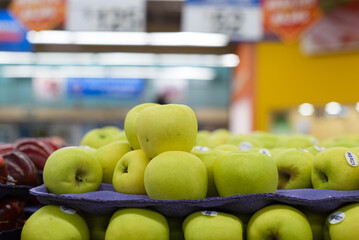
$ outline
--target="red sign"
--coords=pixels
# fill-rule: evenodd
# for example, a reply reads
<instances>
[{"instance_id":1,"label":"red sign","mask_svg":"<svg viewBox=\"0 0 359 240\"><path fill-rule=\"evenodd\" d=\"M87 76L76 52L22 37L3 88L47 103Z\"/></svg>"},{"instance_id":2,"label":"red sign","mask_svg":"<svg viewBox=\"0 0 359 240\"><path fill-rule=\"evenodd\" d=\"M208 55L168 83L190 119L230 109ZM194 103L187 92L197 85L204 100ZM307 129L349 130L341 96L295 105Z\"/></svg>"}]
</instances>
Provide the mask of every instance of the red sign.
<instances>
[{"instance_id":1,"label":"red sign","mask_svg":"<svg viewBox=\"0 0 359 240\"><path fill-rule=\"evenodd\" d=\"M319 6L319 0L263 0L263 7L264 27L266 32L272 33L276 35L284 42L296 42L299 38L302 32L311 25L319 19L321 15L321 10Z\"/></svg>"},{"instance_id":2,"label":"red sign","mask_svg":"<svg viewBox=\"0 0 359 240\"><path fill-rule=\"evenodd\" d=\"M63 24L65 16L65 0L13 0L10 5L10 11L12 11L18 20L24 24L28 29L37 31L44 30L49 30L54 29Z\"/></svg>"}]
</instances>

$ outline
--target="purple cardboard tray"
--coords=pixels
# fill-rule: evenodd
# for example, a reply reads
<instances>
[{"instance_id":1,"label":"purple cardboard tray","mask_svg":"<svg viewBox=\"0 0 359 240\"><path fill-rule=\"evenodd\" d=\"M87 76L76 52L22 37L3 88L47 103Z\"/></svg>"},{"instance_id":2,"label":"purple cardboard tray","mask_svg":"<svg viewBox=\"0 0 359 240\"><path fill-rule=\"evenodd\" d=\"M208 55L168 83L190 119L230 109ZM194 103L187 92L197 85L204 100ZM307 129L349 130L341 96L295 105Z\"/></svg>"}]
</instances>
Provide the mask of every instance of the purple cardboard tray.
<instances>
[{"instance_id":1,"label":"purple cardboard tray","mask_svg":"<svg viewBox=\"0 0 359 240\"><path fill-rule=\"evenodd\" d=\"M250 214L268 205L276 203L281 203L306 208L313 211L322 212L327 212L335 209L346 203L359 202L359 191L340 191L328 190L306 189L279 190L275 193L249 194L224 197L210 197L205 199L195 200L190 200L186 199L180 200L157 200L151 199L146 195L138 195L124 194L116 192L111 184L102 184L97 191L79 194L64 194L58 195L49 193L43 185L30 189L30 194L36 196L40 203L45 204L65 205L71 207L93 214L103 214L110 213L119 208L128 207L146 207L151 208L167 216L174 217L183 217L193 212L201 210L212 210Z\"/></svg>"}]
</instances>

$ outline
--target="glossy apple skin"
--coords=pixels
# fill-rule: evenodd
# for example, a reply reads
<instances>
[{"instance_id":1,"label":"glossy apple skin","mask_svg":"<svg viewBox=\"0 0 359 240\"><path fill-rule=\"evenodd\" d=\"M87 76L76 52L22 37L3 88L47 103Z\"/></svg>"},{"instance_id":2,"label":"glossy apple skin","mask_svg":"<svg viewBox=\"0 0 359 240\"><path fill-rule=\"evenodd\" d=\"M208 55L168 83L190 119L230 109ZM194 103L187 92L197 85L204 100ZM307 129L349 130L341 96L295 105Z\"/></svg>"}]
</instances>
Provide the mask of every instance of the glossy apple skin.
<instances>
[{"instance_id":1,"label":"glossy apple skin","mask_svg":"<svg viewBox=\"0 0 359 240\"><path fill-rule=\"evenodd\" d=\"M0 154L4 154L13 150L14 146L14 144L12 143L0 143Z\"/></svg>"},{"instance_id":2,"label":"glossy apple skin","mask_svg":"<svg viewBox=\"0 0 359 240\"><path fill-rule=\"evenodd\" d=\"M16 151L12 151L2 155L5 161L5 165L6 165L8 171L8 175L14 179L16 185L20 185L37 186L40 184L40 181L37 168L27 155L21 152Z\"/></svg>"},{"instance_id":3,"label":"glossy apple skin","mask_svg":"<svg viewBox=\"0 0 359 240\"><path fill-rule=\"evenodd\" d=\"M5 164L5 160L3 158L1 154L0 155L0 184L5 184L7 182L8 174L7 168Z\"/></svg>"},{"instance_id":4,"label":"glossy apple skin","mask_svg":"<svg viewBox=\"0 0 359 240\"><path fill-rule=\"evenodd\" d=\"M24 208L25 202L15 198L5 198L1 200L0 201L0 232L2 231L9 230L23 226L23 225L25 221L25 217Z\"/></svg>"},{"instance_id":5,"label":"glossy apple skin","mask_svg":"<svg viewBox=\"0 0 359 240\"><path fill-rule=\"evenodd\" d=\"M54 152L56 147L54 145L50 145L45 139L45 141L40 138L21 138L14 142L14 150L22 152L26 154L35 165L36 166L38 170L43 170L45 164L48 157L50 156L52 152Z\"/></svg>"}]
</instances>

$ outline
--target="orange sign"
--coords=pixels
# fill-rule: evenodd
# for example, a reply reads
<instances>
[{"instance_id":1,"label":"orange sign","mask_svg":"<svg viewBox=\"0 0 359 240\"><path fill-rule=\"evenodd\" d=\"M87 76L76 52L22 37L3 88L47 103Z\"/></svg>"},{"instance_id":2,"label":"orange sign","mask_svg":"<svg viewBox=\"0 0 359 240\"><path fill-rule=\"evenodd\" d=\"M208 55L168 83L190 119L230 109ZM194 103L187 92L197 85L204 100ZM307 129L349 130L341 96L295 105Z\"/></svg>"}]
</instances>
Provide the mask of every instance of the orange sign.
<instances>
[{"instance_id":1,"label":"orange sign","mask_svg":"<svg viewBox=\"0 0 359 240\"><path fill-rule=\"evenodd\" d=\"M266 32L270 32L275 34L284 42L296 42L299 38L302 32L311 25L319 19L321 15L321 10L319 6L319 0L263 0L263 8L264 26Z\"/></svg>"},{"instance_id":2,"label":"orange sign","mask_svg":"<svg viewBox=\"0 0 359 240\"><path fill-rule=\"evenodd\" d=\"M9 8L11 12L15 15L17 19L21 22L30 30L40 31L41 30L49 30L54 29L62 24L63 24L65 16L65 0L12 0Z\"/></svg>"}]
</instances>

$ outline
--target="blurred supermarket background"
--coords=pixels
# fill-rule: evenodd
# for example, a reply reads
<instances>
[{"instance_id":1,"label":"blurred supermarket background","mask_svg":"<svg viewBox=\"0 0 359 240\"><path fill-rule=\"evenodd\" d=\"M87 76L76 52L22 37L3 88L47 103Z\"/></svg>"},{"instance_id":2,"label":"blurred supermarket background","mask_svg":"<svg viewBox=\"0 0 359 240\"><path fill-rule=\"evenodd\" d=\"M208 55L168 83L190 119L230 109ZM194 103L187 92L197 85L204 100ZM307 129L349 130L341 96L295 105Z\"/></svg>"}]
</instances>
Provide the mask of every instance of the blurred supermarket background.
<instances>
[{"instance_id":1,"label":"blurred supermarket background","mask_svg":"<svg viewBox=\"0 0 359 240\"><path fill-rule=\"evenodd\" d=\"M85 132L92 128L113 125L123 128L123 121L129 109L142 102L177 103L187 104L195 110L199 123L199 128L211 130L225 127L235 133L248 133L258 130L280 133L298 133L311 134L320 140L350 134L359 134L359 33L359 0L137 0L0 0L0 142L11 142L20 137L58 136L71 144L78 143Z\"/></svg>"}]
</instances>

